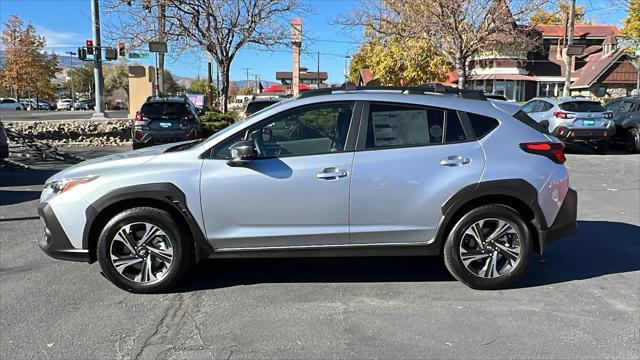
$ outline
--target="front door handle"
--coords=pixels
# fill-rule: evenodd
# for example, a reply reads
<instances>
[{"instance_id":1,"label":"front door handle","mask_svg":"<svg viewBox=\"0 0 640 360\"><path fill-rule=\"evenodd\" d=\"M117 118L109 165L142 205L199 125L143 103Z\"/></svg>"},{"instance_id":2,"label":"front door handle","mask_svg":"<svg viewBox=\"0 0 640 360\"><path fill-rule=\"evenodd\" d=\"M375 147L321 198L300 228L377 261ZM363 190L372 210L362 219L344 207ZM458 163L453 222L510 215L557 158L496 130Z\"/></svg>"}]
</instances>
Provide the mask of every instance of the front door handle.
<instances>
[{"instance_id":1,"label":"front door handle","mask_svg":"<svg viewBox=\"0 0 640 360\"><path fill-rule=\"evenodd\" d=\"M316 174L316 178L320 179L329 180L334 180L340 178L345 177L349 174L348 173L347 171L336 167L330 167L324 169Z\"/></svg>"},{"instance_id":2,"label":"front door handle","mask_svg":"<svg viewBox=\"0 0 640 360\"><path fill-rule=\"evenodd\" d=\"M441 166L452 167L462 166L470 163L472 159L465 157L459 156L453 155L455 156L449 156L446 158L441 160L440 163Z\"/></svg>"}]
</instances>

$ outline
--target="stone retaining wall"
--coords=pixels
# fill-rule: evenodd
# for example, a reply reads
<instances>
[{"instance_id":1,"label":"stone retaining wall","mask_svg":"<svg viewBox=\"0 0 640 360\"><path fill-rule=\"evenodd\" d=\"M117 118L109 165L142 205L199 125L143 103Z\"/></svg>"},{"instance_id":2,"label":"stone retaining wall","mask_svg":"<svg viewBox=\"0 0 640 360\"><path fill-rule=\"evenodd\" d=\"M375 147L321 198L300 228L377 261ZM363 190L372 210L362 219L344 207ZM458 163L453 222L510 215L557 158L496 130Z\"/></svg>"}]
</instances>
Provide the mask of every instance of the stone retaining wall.
<instances>
[{"instance_id":1,"label":"stone retaining wall","mask_svg":"<svg viewBox=\"0 0 640 360\"><path fill-rule=\"evenodd\" d=\"M104 121L78 120L61 120L24 122L5 122L5 128L55 146L121 146L130 145L131 141L131 131L132 121L127 119L119 120L113 120Z\"/></svg>"}]
</instances>

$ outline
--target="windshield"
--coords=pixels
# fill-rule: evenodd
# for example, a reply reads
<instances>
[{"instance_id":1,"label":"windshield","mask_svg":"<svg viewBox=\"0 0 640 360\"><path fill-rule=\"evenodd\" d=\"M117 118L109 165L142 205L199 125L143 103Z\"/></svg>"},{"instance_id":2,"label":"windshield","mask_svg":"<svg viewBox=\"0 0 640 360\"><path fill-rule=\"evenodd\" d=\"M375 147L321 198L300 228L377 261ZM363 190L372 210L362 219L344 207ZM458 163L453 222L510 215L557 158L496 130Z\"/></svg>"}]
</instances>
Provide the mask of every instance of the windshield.
<instances>
[{"instance_id":1,"label":"windshield","mask_svg":"<svg viewBox=\"0 0 640 360\"><path fill-rule=\"evenodd\" d=\"M562 110L570 112L582 112L586 113L597 112L603 112L607 110L598 102L586 101L576 101L574 102L568 102L559 104L559 106Z\"/></svg>"}]
</instances>

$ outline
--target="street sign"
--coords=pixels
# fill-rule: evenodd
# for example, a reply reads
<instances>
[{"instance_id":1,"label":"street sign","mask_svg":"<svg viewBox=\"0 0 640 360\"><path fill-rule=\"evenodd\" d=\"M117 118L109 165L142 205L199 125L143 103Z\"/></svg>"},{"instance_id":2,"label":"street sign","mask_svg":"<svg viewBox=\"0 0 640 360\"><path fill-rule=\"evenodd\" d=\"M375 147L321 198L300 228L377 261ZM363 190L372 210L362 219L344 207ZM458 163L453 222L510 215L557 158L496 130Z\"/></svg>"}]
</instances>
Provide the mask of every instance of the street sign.
<instances>
[{"instance_id":1,"label":"street sign","mask_svg":"<svg viewBox=\"0 0 640 360\"><path fill-rule=\"evenodd\" d=\"M149 50L150 52L159 53L167 53L167 43L165 42L149 42Z\"/></svg>"},{"instance_id":2,"label":"street sign","mask_svg":"<svg viewBox=\"0 0 640 360\"><path fill-rule=\"evenodd\" d=\"M128 57L131 59L147 59L149 56L149 52L147 51L143 51L131 52L131 50L128 54Z\"/></svg>"}]
</instances>

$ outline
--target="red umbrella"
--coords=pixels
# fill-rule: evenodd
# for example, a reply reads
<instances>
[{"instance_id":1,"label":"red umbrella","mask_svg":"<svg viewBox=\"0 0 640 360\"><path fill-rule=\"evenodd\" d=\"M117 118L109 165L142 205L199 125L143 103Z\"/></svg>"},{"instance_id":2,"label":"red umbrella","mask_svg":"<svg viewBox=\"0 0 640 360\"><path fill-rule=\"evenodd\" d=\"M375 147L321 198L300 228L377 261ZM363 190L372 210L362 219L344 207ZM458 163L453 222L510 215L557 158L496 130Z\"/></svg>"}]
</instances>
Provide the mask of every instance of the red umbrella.
<instances>
[{"instance_id":1,"label":"red umbrella","mask_svg":"<svg viewBox=\"0 0 640 360\"><path fill-rule=\"evenodd\" d=\"M303 83L300 83L299 86L299 90L301 91L310 90L311 88L307 85Z\"/></svg>"},{"instance_id":2,"label":"red umbrella","mask_svg":"<svg viewBox=\"0 0 640 360\"><path fill-rule=\"evenodd\" d=\"M264 92L283 92L284 90L281 86L277 85L273 85L269 87L268 87L262 91Z\"/></svg>"}]
</instances>

